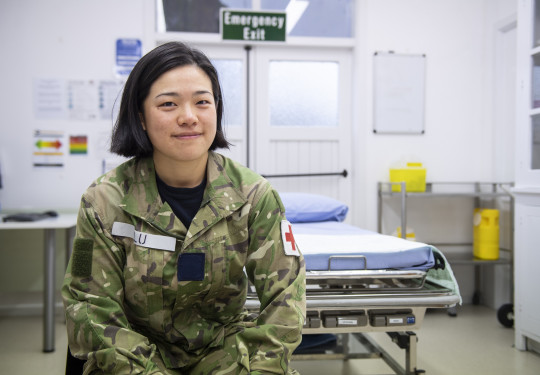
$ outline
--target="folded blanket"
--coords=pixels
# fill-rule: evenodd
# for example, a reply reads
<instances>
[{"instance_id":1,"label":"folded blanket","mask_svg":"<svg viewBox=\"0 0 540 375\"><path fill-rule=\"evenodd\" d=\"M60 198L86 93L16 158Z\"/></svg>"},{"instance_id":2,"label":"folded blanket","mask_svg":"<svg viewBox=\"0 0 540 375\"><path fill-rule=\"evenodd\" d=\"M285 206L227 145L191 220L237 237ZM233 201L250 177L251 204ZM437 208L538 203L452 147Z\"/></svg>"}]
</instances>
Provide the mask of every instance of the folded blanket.
<instances>
[{"instance_id":1,"label":"folded blanket","mask_svg":"<svg viewBox=\"0 0 540 375\"><path fill-rule=\"evenodd\" d=\"M444 268L439 267L429 269L426 276L426 280L428 280L438 284L453 291L453 293L459 296L460 300L459 304L462 304L462 298L460 294L459 287L452 270L450 264L447 260L442 252L431 245L433 253L442 258L444 262L445 266Z\"/></svg>"}]
</instances>

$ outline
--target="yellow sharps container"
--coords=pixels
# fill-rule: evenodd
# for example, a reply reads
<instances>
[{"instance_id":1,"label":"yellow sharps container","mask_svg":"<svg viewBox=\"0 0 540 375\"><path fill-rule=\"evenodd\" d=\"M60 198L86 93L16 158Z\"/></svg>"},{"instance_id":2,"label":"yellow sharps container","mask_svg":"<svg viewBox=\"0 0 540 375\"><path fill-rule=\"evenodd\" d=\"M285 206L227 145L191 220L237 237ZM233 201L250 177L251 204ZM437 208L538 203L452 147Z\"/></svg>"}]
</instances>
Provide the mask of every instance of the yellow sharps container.
<instances>
[{"instance_id":1,"label":"yellow sharps container","mask_svg":"<svg viewBox=\"0 0 540 375\"><path fill-rule=\"evenodd\" d=\"M496 209L482 209L476 208L474 210L473 223L473 255L477 258L487 260L497 260L499 257L499 211Z\"/></svg>"}]
</instances>

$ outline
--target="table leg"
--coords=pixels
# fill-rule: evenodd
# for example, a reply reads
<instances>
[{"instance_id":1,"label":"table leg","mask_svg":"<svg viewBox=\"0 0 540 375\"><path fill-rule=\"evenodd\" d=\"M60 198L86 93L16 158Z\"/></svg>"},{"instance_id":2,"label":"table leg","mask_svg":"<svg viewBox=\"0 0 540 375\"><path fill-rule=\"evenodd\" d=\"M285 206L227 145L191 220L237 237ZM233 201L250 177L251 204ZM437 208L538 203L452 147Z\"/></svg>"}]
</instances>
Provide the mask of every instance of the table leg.
<instances>
[{"instance_id":1,"label":"table leg","mask_svg":"<svg viewBox=\"0 0 540 375\"><path fill-rule=\"evenodd\" d=\"M55 229L45 229L44 234L45 239L44 250L44 284L43 325L44 329L43 334L43 352L52 352L55 350L54 343L55 339L54 334L54 321L55 299Z\"/></svg>"}]
</instances>

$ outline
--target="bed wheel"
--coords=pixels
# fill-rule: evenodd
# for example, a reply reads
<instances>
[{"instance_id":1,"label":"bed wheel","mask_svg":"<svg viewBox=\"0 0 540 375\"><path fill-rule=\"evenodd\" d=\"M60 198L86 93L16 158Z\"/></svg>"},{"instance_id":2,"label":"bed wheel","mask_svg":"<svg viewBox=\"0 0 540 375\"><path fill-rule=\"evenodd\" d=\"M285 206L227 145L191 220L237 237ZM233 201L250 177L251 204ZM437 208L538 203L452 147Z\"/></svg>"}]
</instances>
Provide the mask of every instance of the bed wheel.
<instances>
[{"instance_id":1,"label":"bed wheel","mask_svg":"<svg viewBox=\"0 0 540 375\"><path fill-rule=\"evenodd\" d=\"M454 306L447 309L447 314L451 317L456 317L457 315L457 306Z\"/></svg>"},{"instance_id":2,"label":"bed wheel","mask_svg":"<svg viewBox=\"0 0 540 375\"><path fill-rule=\"evenodd\" d=\"M501 306L498 310L497 315L499 322L504 326L508 328L512 328L514 325L514 308L513 304L509 303L510 304L505 304Z\"/></svg>"}]
</instances>

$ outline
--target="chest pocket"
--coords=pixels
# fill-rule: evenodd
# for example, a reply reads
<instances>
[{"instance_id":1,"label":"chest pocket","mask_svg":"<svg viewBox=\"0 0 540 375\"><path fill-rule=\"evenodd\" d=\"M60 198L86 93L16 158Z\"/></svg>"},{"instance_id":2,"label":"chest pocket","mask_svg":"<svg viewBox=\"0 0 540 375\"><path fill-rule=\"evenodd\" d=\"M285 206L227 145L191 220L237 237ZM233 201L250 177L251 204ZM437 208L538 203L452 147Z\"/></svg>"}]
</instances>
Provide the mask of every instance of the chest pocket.
<instances>
[{"instance_id":1,"label":"chest pocket","mask_svg":"<svg viewBox=\"0 0 540 375\"><path fill-rule=\"evenodd\" d=\"M177 241L174 237L166 236L157 233L143 223L132 224L120 222L114 222L111 233L121 240L126 253L126 263L123 269L126 313L130 321L143 327L149 325L159 330L163 320L162 314L163 298L163 292L171 287L171 277L164 274L164 265L174 257Z\"/></svg>"},{"instance_id":2,"label":"chest pocket","mask_svg":"<svg viewBox=\"0 0 540 375\"><path fill-rule=\"evenodd\" d=\"M220 268L220 264L223 260L222 255L226 240L224 236L223 237L215 238L210 241L197 241L194 245L183 251L179 254L177 262L177 278L178 282L177 299L176 303L179 308L189 308L199 306L206 303L218 293L223 283L223 273Z\"/></svg>"},{"instance_id":3,"label":"chest pocket","mask_svg":"<svg viewBox=\"0 0 540 375\"><path fill-rule=\"evenodd\" d=\"M244 270L248 249L248 233L247 229L243 231L232 231L227 235L219 235L209 239L208 237L199 239L181 253L178 259L178 290L176 304L178 308L189 308L193 305L204 317L220 320L224 318L223 314L227 311L237 313L243 306L243 297L247 282ZM236 303L232 303L239 299L242 301Z\"/></svg>"},{"instance_id":4,"label":"chest pocket","mask_svg":"<svg viewBox=\"0 0 540 375\"><path fill-rule=\"evenodd\" d=\"M248 235L246 229L245 233L240 232L232 233L216 242L212 248L213 260L211 266L214 281L207 298L207 303L212 306L213 313L218 313L222 321L228 318L233 318L237 313L243 309L245 295L247 287L247 278L245 274L244 267L246 262L248 250Z\"/></svg>"},{"instance_id":5,"label":"chest pocket","mask_svg":"<svg viewBox=\"0 0 540 375\"><path fill-rule=\"evenodd\" d=\"M171 287L171 280L163 274L164 266L174 255L174 252L153 249L136 245L132 243L127 252L126 265L124 269L125 295L127 305L132 310L133 314L131 318L140 324L145 325L149 323L154 326L152 319L155 313L154 309L160 309L163 305L163 289L167 289ZM162 319L157 315L156 320Z\"/></svg>"}]
</instances>

